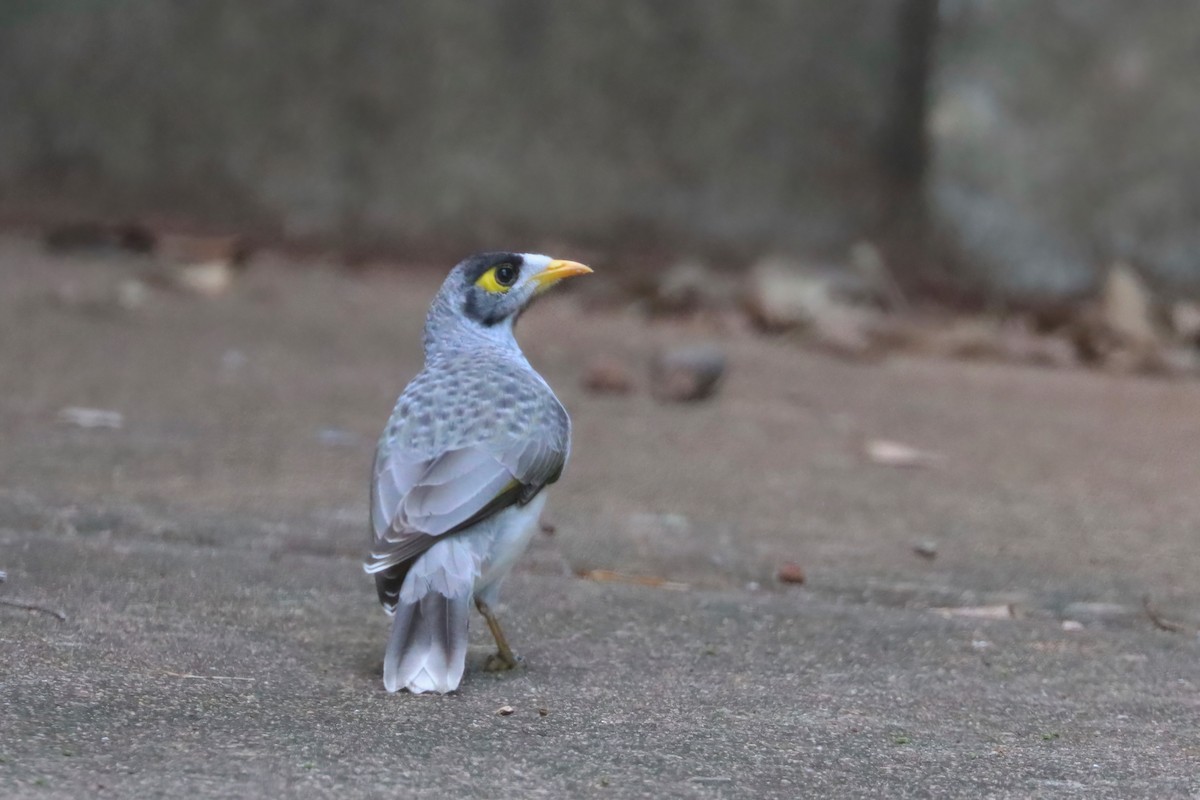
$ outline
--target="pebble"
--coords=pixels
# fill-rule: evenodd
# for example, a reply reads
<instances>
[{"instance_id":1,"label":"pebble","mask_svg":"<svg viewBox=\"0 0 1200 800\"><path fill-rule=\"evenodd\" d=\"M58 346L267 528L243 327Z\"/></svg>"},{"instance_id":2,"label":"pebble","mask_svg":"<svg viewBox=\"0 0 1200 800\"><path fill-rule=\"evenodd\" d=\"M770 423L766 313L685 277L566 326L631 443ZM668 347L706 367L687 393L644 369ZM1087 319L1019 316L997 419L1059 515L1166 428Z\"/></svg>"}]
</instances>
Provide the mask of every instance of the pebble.
<instances>
[{"instance_id":1,"label":"pebble","mask_svg":"<svg viewBox=\"0 0 1200 800\"><path fill-rule=\"evenodd\" d=\"M794 562L785 562L779 569L777 573L777 578L781 583L796 584L802 584L806 581L806 576L802 567L798 564Z\"/></svg>"},{"instance_id":2,"label":"pebble","mask_svg":"<svg viewBox=\"0 0 1200 800\"><path fill-rule=\"evenodd\" d=\"M718 388L726 369L726 358L721 349L711 344L700 344L673 348L658 354L651 365L652 392L656 399L666 402L695 402L712 396Z\"/></svg>"}]
</instances>

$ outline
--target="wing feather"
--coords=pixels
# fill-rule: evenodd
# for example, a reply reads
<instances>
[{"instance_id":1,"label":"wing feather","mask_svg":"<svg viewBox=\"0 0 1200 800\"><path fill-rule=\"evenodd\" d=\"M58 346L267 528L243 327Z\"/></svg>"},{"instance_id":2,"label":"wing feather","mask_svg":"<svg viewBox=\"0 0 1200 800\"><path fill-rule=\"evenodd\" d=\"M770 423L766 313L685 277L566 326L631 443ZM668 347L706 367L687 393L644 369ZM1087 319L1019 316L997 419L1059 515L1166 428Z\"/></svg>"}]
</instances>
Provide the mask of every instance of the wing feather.
<instances>
[{"instance_id":1,"label":"wing feather","mask_svg":"<svg viewBox=\"0 0 1200 800\"><path fill-rule=\"evenodd\" d=\"M407 527L419 530L426 534L437 536L448 532L472 517L501 493L506 486L514 480L514 476L499 462L493 459L490 464L483 465L453 481L433 486L420 484L409 495L402 504L402 513Z\"/></svg>"},{"instance_id":2,"label":"wing feather","mask_svg":"<svg viewBox=\"0 0 1200 800\"><path fill-rule=\"evenodd\" d=\"M569 455L569 420L564 409L547 389L541 399L541 405L519 425L506 430L501 438L476 436L432 456L403 445L409 441L397 426L392 426L378 447L371 497L374 546L364 568L375 575L383 603L390 608L411 563L443 536L455 534L515 503L527 503L547 484L557 480Z\"/></svg>"}]
</instances>

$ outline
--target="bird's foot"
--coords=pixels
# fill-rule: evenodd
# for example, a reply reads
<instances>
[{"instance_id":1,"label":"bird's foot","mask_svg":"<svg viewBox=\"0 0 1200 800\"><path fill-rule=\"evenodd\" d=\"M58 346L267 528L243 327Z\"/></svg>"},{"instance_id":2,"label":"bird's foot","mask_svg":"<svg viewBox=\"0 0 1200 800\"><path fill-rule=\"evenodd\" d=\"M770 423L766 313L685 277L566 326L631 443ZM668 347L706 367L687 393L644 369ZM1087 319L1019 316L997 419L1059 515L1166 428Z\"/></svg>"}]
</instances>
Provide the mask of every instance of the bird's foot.
<instances>
[{"instance_id":1,"label":"bird's foot","mask_svg":"<svg viewBox=\"0 0 1200 800\"><path fill-rule=\"evenodd\" d=\"M501 672L508 671L523 665L523 659L511 653L496 652L490 655L485 662L482 669L487 672Z\"/></svg>"}]
</instances>

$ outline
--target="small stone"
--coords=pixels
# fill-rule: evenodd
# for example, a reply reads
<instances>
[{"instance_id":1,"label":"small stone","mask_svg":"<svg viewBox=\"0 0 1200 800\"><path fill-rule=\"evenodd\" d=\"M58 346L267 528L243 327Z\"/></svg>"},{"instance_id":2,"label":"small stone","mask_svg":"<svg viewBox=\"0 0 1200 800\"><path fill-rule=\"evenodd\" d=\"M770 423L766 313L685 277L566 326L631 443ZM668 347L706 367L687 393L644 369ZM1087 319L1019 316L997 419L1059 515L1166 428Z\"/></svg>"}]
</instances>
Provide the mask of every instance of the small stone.
<instances>
[{"instance_id":1,"label":"small stone","mask_svg":"<svg viewBox=\"0 0 1200 800\"><path fill-rule=\"evenodd\" d=\"M1189 301L1178 301L1173 306L1171 312L1172 329L1178 339L1196 345L1200 345L1200 305Z\"/></svg>"},{"instance_id":2,"label":"small stone","mask_svg":"<svg viewBox=\"0 0 1200 800\"><path fill-rule=\"evenodd\" d=\"M1141 278L1127 263L1119 262L1111 267L1103 288L1101 303L1103 319L1108 330L1127 346L1140 349L1154 347L1160 342L1153 318L1152 301L1150 291Z\"/></svg>"},{"instance_id":3,"label":"small stone","mask_svg":"<svg viewBox=\"0 0 1200 800\"><path fill-rule=\"evenodd\" d=\"M633 389L633 382L629 370L623 362L612 356L600 356L590 362L585 371L583 379L583 384L585 388L592 392L600 394L627 394Z\"/></svg>"},{"instance_id":4,"label":"small stone","mask_svg":"<svg viewBox=\"0 0 1200 800\"><path fill-rule=\"evenodd\" d=\"M809 269L792 259L773 257L762 260L750 270L745 306L750 316L762 330L777 331L808 324L824 309L836 302L829 277Z\"/></svg>"},{"instance_id":5,"label":"small stone","mask_svg":"<svg viewBox=\"0 0 1200 800\"><path fill-rule=\"evenodd\" d=\"M224 259L190 264L179 268L176 278L179 287L192 293L209 298L215 298L227 292L233 283L234 270L230 262Z\"/></svg>"},{"instance_id":6,"label":"small stone","mask_svg":"<svg viewBox=\"0 0 1200 800\"><path fill-rule=\"evenodd\" d=\"M498 708L495 713L500 716L509 716L515 713L515 708L510 705L505 705Z\"/></svg>"},{"instance_id":7,"label":"small stone","mask_svg":"<svg viewBox=\"0 0 1200 800\"><path fill-rule=\"evenodd\" d=\"M169 287L208 298L216 298L228 292L233 285L236 275L245 267L250 251L248 245L237 236L201 236L181 234L165 234L159 237L155 250L156 256L163 269L155 274L157 279Z\"/></svg>"},{"instance_id":8,"label":"small stone","mask_svg":"<svg viewBox=\"0 0 1200 800\"><path fill-rule=\"evenodd\" d=\"M1074 632L1083 631L1085 628L1081 622L1074 620L1068 620L1062 620L1061 627L1063 631Z\"/></svg>"},{"instance_id":9,"label":"small stone","mask_svg":"<svg viewBox=\"0 0 1200 800\"><path fill-rule=\"evenodd\" d=\"M543 707L537 710L540 717L546 717L550 713L548 709Z\"/></svg>"},{"instance_id":10,"label":"small stone","mask_svg":"<svg viewBox=\"0 0 1200 800\"><path fill-rule=\"evenodd\" d=\"M656 399L665 402L692 402L708 398L716 392L726 367L726 358L719 347L709 344L701 344L674 348L658 354L651 365L652 392Z\"/></svg>"},{"instance_id":11,"label":"small stone","mask_svg":"<svg viewBox=\"0 0 1200 800\"><path fill-rule=\"evenodd\" d=\"M875 322L880 315L870 310L843 304L832 304L815 315L808 330L809 340L818 348L832 355L853 360L864 360L875 359L882 354L874 339Z\"/></svg>"},{"instance_id":12,"label":"small stone","mask_svg":"<svg viewBox=\"0 0 1200 800\"><path fill-rule=\"evenodd\" d=\"M916 543L913 547L914 553L923 558L929 560L933 560L937 557L938 551L938 545L936 541L930 540L924 540Z\"/></svg>"},{"instance_id":13,"label":"small stone","mask_svg":"<svg viewBox=\"0 0 1200 800\"><path fill-rule=\"evenodd\" d=\"M780 566L777 572L777 578L781 583L794 584L803 584L806 580L806 576L804 570L799 564L789 561Z\"/></svg>"}]
</instances>

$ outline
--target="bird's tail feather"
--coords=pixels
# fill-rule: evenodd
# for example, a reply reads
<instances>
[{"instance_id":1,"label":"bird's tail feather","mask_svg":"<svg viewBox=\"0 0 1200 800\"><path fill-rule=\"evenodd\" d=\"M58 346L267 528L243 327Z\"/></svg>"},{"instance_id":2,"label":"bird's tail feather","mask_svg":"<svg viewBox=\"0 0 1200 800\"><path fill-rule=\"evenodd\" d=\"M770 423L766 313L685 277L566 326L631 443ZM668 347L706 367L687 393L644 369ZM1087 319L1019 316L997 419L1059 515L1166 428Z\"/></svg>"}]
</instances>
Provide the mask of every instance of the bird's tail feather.
<instances>
[{"instance_id":1,"label":"bird's tail feather","mask_svg":"<svg viewBox=\"0 0 1200 800\"><path fill-rule=\"evenodd\" d=\"M394 692L406 687L413 694L427 692L446 693L456 690L464 673L468 644L468 631L470 604L470 592L458 597L447 597L436 591L430 591L413 604L397 604L384 660L384 681L387 691Z\"/></svg>"}]
</instances>

